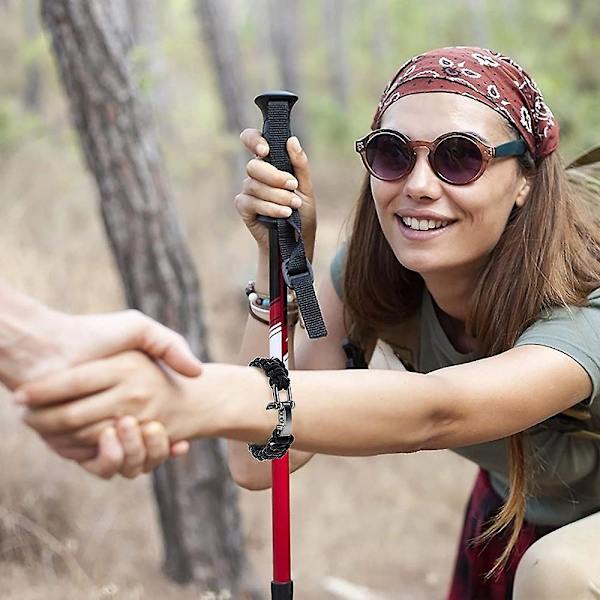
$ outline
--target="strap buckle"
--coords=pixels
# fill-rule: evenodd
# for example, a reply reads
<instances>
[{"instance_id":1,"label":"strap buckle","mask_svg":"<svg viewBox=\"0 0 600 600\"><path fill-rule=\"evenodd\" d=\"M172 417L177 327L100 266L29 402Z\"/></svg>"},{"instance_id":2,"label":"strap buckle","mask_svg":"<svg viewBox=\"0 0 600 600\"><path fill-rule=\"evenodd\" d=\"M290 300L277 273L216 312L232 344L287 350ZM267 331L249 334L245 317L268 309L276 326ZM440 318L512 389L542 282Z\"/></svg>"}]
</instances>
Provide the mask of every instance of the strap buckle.
<instances>
[{"instance_id":1,"label":"strap buckle","mask_svg":"<svg viewBox=\"0 0 600 600\"><path fill-rule=\"evenodd\" d=\"M307 269L298 273L289 273L289 264L290 258L285 259L282 263L282 271L285 283L286 283L287 287L293 290L296 289L294 282L295 281L304 276L309 275L311 284L314 282L314 274L312 266L309 260L306 257L306 265Z\"/></svg>"}]
</instances>

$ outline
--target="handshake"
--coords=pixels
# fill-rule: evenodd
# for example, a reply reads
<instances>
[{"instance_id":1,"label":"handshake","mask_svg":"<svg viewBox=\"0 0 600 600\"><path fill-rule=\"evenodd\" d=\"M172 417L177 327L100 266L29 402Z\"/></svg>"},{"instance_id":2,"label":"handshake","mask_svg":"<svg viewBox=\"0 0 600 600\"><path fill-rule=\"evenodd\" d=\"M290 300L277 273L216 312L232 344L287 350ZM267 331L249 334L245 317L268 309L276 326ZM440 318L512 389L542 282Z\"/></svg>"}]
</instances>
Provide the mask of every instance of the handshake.
<instances>
[{"instance_id":1,"label":"handshake","mask_svg":"<svg viewBox=\"0 0 600 600\"><path fill-rule=\"evenodd\" d=\"M130 478L153 469L171 456L183 456L189 449L188 437L180 394L187 380L201 374L203 366L193 354L182 336L135 310L88 316L71 316L54 311L0 284L0 381L13 391L13 402L24 407L24 419L58 455L77 462L86 470L100 477L109 478L118 473Z\"/></svg>"}]
</instances>

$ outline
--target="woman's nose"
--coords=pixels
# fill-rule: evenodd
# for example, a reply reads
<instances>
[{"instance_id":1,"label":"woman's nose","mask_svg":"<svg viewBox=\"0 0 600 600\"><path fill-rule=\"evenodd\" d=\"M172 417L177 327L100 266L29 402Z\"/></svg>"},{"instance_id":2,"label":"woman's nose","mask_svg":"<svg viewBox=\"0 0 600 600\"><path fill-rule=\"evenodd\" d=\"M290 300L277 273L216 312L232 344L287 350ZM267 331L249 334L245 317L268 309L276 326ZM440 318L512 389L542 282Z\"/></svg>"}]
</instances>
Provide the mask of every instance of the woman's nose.
<instances>
[{"instance_id":1,"label":"woman's nose","mask_svg":"<svg viewBox=\"0 0 600 600\"><path fill-rule=\"evenodd\" d=\"M441 193L441 181L436 175L431 166L428 159L429 149L424 147L415 148L416 156L415 163L412 170L406 177L404 183L404 191L406 195L415 200L422 199L436 199Z\"/></svg>"}]
</instances>

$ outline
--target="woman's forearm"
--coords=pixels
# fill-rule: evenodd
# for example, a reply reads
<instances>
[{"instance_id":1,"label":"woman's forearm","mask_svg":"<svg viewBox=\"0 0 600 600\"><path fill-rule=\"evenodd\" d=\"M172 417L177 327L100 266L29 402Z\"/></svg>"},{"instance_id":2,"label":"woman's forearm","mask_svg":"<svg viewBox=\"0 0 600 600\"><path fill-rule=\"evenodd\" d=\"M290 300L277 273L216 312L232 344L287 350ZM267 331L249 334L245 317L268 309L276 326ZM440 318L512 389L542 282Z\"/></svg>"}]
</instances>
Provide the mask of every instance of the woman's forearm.
<instances>
[{"instance_id":1,"label":"woman's forearm","mask_svg":"<svg viewBox=\"0 0 600 600\"><path fill-rule=\"evenodd\" d=\"M234 480L245 487L253 489L264 489L270 487L272 480L271 463L258 461L249 453L247 441L231 440L227 440L228 453L228 465ZM246 365L254 358L258 356L269 357L269 326L258 321L248 315L238 359L238 364ZM268 293L269 288L268 265L268 256L259 255L256 283L256 289L263 293ZM289 328L288 333L288 363L293 369L293 346L294 328ZM293 456L294 450L290 450L290 459L293 464Z\"/></svg>"},{"instance_id":2,"label":"woman's forearm","mask_svg":"<svg viewBox=\"0 0 600 600\"><path fill-rule=\"evenodd\" d=\"M349 370L345 371L294 371L290 373L294 401L293 420L294 449L305 451L342 456L361 456L414 451L424 448L439 432L444 423L440 400L444 396L437 379L423 374L394 371ZM206 365L205 377L214 367L216 375L229 383L223 388L220 403L222 410L214 422L216 436L252 443L265 444L276 424L276 411L264 409L272 397L265 375L255 368L220 365Z\"/></svg>"}]
</instances>

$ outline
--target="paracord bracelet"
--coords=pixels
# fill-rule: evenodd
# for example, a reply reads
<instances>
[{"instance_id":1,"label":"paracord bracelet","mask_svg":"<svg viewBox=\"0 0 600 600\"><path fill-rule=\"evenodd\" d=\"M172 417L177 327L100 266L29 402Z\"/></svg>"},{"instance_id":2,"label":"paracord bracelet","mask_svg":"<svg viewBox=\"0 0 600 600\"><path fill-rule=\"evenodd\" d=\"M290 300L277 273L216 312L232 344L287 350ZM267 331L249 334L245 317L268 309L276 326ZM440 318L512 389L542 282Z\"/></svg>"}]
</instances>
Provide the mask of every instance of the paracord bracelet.
<instances>
[{"instance_id":1,"label":"paracord bracelet","mask_svg":"<svg viewBox=\"0 0 600 600\"><path fill-rule=\"evenodd\" d=\"M283 362L277 358L268 358L256 357L248 365L261 368L269 378L269 384L272 390L273 400L266 406L266 410L273 409L278 409L278 423L266 445L251 444L247 445L253 457L260 461L270 460L283 457L294 441L294 437L291 433L292 429L292 410L295 406L291 394L290 380L288 375L288 371ZM279 392L284 388L287 393L287 400L283 401L279 397Z\"/></svg>"}]
</instances>

